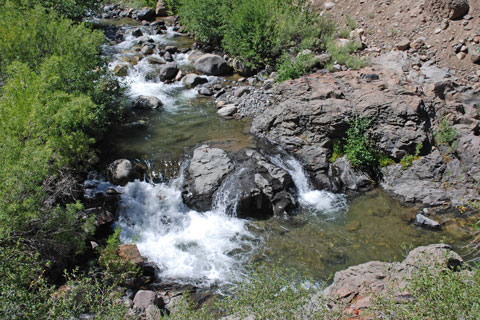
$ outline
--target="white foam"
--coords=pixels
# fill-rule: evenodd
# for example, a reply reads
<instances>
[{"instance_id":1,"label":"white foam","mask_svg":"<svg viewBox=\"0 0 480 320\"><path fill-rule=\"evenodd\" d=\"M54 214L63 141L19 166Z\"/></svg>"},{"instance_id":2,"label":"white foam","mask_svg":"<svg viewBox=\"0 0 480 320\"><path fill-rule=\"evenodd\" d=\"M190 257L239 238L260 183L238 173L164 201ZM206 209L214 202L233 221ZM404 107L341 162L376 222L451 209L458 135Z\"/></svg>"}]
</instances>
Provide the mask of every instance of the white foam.
<instances>
[{"instance_id":1,"label":"white foam","mask_svg":"<svg viewBox=\"0 0 480 320\"><path fill-rule=\"evenodd\" d=\"M216 283L225 283L235 280L241 273L242 265L254 249L255 238L248 230L246 221L225 215L225 208L219 208L213 211L202 213L187 209L182 200L178 180L169 184L154 185L144 182L136 181L125 186L122 190L119 224L122 230L121 239L124 243L135 240L141 254L159 266L160 272L159 276L164 280L174 280L178 282L191 283L202 286L209 286Z\"/></svg>"},{"instance_id":2,"label":"white foam","mask_svg":"<svg viewBox=\"0 0 480 320\"><path fill-rule=\"evenodd\" d=\"M270 160L275 164L288 172L291 176L298 191L300 204L319 213L327 214L331 214L345 211L348 207L345 195L341 194L336 194L323 190L314 190L300 162L293 157L285 155L286 159L283 159L279 156L271 157Z\"/></svg>"}]
</instances>

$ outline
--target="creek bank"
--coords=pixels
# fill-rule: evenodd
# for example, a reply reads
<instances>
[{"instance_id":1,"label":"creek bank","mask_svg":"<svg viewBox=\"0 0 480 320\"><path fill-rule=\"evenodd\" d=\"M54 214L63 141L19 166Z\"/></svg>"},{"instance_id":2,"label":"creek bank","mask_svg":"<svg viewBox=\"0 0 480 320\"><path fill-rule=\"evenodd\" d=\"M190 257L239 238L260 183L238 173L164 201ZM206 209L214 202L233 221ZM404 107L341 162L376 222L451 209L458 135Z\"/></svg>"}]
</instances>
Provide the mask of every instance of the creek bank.
<instances>
[{"instance_id":1,"label":"creek bank","mask_svg":"<svg viewBox=\"0 0 480 320\"><path fill-rule=\"evenodd\" d=\"M247 86L250 92L239 97L235 96L235 87L216 103L221 107L227 105L236 107L233 118L255 117L250 131L257 136L272 141L300 159L312 177L316 188L334 191L360 191L379 185L406 203L445 210L479 199L477 185L480 178L480 117L476 105L480 100L480 90L470 86L462 86L444 77L423 82L415 81L415 74L386 66L382 57L378 63L358 71L346 71L331 73L317 73L298 79L284 82L272 88L268 79L260 86ZM375 150L398 162L406 156L415 154L416 146L421 145L417 159L407 168L399 164L389 165L375 172L352 167L344 157L330 162L334 144L346 137L345 133L354 118L370 118L372 122L367 132ZM444 120L456 134L455 141L450 145L439 140L439 136L445 132ZM388 55L396 58L400 65L409 65L407 55Z\"/></svg>"},{"instance_id":2,"label":"creek bank","mask_svg":"<svg viewBox=\"0 0 480 320\"><path fill-rule=\"evenodd\" d=\"M440 272L444 269L457 270L463 265L463 258L452 250L450 246L443 244L433 244L426 246L422 246L412 250L402 262L389 263L385 262L373 261L358 265L336 273L332 284L317 295L312 301L313 306L326 303L328 308L332 310L342 308L346 315L356 315L360 319L373 319L373 315L368 313L368 308L373 306L375 297L391 297L399 303L412 299L412 294L407 289L416 272L425 269L435 272Z\"/></svg>"}]
</instances>

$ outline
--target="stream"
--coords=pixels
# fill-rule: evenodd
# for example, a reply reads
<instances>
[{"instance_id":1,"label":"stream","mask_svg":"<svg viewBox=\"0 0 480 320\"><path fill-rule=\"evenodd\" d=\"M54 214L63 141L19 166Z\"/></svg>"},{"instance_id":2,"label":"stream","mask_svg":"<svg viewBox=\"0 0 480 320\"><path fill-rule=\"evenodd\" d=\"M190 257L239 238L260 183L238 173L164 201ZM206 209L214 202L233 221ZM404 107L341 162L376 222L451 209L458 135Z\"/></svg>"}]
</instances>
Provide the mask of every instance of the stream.
<instances>
[{"instance_id":1,"label":"stream","mask_svg":"<svg viewBox=\"0 0 480 320\"><path fill-rule=\"evenodd\" d=\"M372 260L390 261L403 259L409 248L443 241L461 246L462 240L449 233L424 230L408 222L408 218L417 212L415 208L406 208L379 189L353 197L313 189L300 163L291 156L272 155L270 161L290 173L297 189L300 206L298 215L290 217L274 217L267 220L241 219L228 214L222 197L217 197L212 210L205 212L192 211L182 201L183 172L194 147L204 144L230 151L255 146L255 140L249 133L250 120L226 120L217 116L214 98L199 96L196 89L187 89L179 82L165 84L154 76L159 66L142 59L135 65L130 65L125 81L128 87L128 95L131 100L141 95L154 96L163 101L163 110L131 111L124 124L114 127L101 144L101 167L105 168L112 161L123 158L142 163L148 168L149 174L145 182L139 181L132 182L123 187L114 186L107 182L101 174L91 176L88 183L97 186L92 192L104 191L113 186L121 193L119 220L115 223L121 227L121 242L136 242L142 255L159 266L159 280L207 288L226 285L245 276L245 266L254 262L277 263L294 268L317 280L327 280L332 273L347 267ZM164 34L156 34L149 26L136 26L133 20L116 21L124 38L122 42L106 44L103 52L110 57L110 68L133 59L139 41L150 41L158 46L173 45L183 48L192 47L192 40L173 31L170 26ZM179 68L187 72L194 70L187 53L175 53L173 57ZM225 78L208 76L209 82L229 86L235 86L234 77ZM144 36L136 37L130 33L140 27Z\"/></svg>"}]
</instances>

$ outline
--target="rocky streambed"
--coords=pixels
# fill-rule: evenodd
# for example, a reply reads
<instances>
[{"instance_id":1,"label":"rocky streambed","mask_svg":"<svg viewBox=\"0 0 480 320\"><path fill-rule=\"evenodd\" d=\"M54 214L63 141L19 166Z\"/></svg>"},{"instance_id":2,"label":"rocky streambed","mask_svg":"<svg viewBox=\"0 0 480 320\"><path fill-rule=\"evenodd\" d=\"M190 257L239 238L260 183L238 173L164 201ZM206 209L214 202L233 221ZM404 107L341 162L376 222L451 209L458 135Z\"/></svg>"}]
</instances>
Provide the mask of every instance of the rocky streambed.
<instances>
[{"instance_id":1,"label":"rocky streambed","mask_svg":"<svg viewBox=\"0 0 480 320\"><path fill-rule=\"evenodd\" d=\"M433 215L438 212L451 211L477 199L480 164L479 116L475 104L479 102L478 92L445 79L418 84L407 75L380 62L360 71L322 72L300 79L275 85L274 74L263 72L248 79L232 74L231 61L220 54L202 52L172 18L161 19L147 15L149 21L119 20L100 22L108 25L110 43L103 49L111 60L110 68L127 83L129 99L125 122L115 126L101 144L101 158L97 172L92 172L85 184L86 205L97 214L97 226L106 230L113 225L120 225L122 242L137 244L125 256L145 265L148 272L143 284L167 298L184 286L216 291L245 276L245 266L255 261L272 262L282 260L286 265L301 270L323 282L334 272L366 261L401 259L405 253L403 245L416 246L445 241L457 249L469 240L468 224L451 215ZM374 172L356 168L344 157L331 161L333 144L344 138L350 122L354 117L368 117L374 120L369 132L377 149L395 161L415 152L416 146L421 143L420 153L408 168L393 164ZM457 145L437 146L433 138L445 118L458 134ZM415 218L420 211L427 222L423 227L415 224ZM129 13L119 8L108 8L107 13L114 11ZM427 219L438 220L438 226L431 223Z\"/></svg>"}]
</instances>

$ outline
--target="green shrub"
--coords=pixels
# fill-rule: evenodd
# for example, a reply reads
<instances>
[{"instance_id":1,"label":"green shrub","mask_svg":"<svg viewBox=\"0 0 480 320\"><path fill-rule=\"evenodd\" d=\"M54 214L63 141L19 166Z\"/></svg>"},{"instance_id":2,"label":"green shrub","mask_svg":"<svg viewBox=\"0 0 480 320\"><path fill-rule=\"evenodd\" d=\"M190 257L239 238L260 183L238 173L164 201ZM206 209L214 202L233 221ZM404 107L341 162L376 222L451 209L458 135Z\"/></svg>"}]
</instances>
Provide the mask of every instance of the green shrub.
<instances>
[{"instance_id":1,"label":"green shrub","mask_svg":"<svg viewBox=\"0 0 480 320\"><path fill-rule=\"evenodd\" d=\"M116 278L107 273L99 274L89 273L85 274L77 272L65 274L66 284L60 292L46 281L45 273L50 265L41 260L37 254L31 254L27 246L28 242L10 243L4 238L0 247L0 318L5 319L68 319L77 318L82 314L95 314L95 319L124 319L127 312L125 304L116 302L122 296L122 291L117 290L119 284Z\"/></svg>"},{"instance_id":2,"label":"green shrub","mask_svg":"<svg viewBox=\"0 0 480 320\"><path fill-rule=\"evenodd\" d=\"M346 136L344 148L346 158L351 162L353 166L357 167L364 166L362 167L376 166L377 162L376 154L374 150L371 142L367 133L368 128L371 127L372 119L355 117L349 124L350 126L346 133Z\"/></svg>"},{"instance_id":3,"label":"green shrub","mask_svg":"<svg viewBox=\"0 0 480 320\"><path fill-rule=\"evenodd\" d=\"M247 66L253 69L272 63L275 58L279 53L279 48L275 46L276 33L274 20L272 18L272 13L279 9L275 8L277 4L277 0L266 0L262 1L254 0L244 0L235 2L232 6L232 11L225 25L222 44L227 52L242 59Z\"/></svg>"},{"instance_id":4,"label":"green shrub","mask_svg":"<svg viewBox=\"0 0 480 320\"><path fill-rule=\"evenodd\" d=\"M327 51L332 55L331 62L326 66L330 70L334 63L345 65L347 67L353 69L359 69L367 65L366 61L360 58L351 55L356 51L361 48L361 44L356 42L351 41L344 46L338 45L334 39L328 41L326 45Z\"/></svg>"},{"instance_id":5,"label":"green shrub","mask_svg":"<svg viewBox=\"0 0 480 320\"><path fill-rule=\"evenodd\" d=\"M440 122L439 127L435 133L434 136L435 140L437 144L445 144L449 146L453 149L455 149L457 138L458 135L456 130L449 124L447 119L446 118L442 118Z\"/></svg>"},{"instance_id":6,"label":"green shrub","mask_svg":"<svg viewBox=\"0 0 480 320\"><path fill-rule=\"evenodd\" d=\"M225 19L227 16L225 12L231 13L229 9L231 0L179 0L178 15L182 24L187 28L187 30L195 34L195 39L203 43L217 46L220 45L223 35L224 26L226 22Z\"/></svg>"},{"instance_id":7,"label":"green shrub","mask_svg":"<svg viewBox=\"0 0 480 320\"><path fill-rule=\"evenodd\" d=\"M406 169L412 165L413 161L420 159L420 156L421 150L423 147L423 146L422 142L418 142L416 146L415 154L413 155L406 154L400 161L401 166L402 164L402 169L406 170Z\"/></svg>"},{"instance_id":8,"label":"green shrub","mask_svg":"<svg viewBox=\"0 0 480 320\"><path fill-rule=\"evenodd\" d=\"M341 141L336 141L333 146L332 156L330 157L329 161L332 163L336 161L339 158L343 157L344 155L343 145L342 145Z\"/></svg>"},{"instance_id":9,"label":"green shrub","mask_svg":"<svg viewBox=\"0 0 480 320\"><path fill-rule=\"evenodd\" d=\"M347 26L348 26L350 30L353 30L357 28L357 22L348 14L346 14L345 17L345 22Z\"/></svg>"},{"instance_id":10,"label":"green shrub","mask_svg":"<svg viewBox=\"0 0 480 320\"><path fill-rule=\"evenodd\" d=\"M316 62L314 58L313 54L300 54L294 58L290 57L288 54L284 54L277 65L277 69L278 75L277 81L280 82L290 79L295 79L307 73L312 69Z\"/></svg>"}]
</instances>

